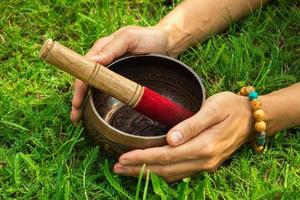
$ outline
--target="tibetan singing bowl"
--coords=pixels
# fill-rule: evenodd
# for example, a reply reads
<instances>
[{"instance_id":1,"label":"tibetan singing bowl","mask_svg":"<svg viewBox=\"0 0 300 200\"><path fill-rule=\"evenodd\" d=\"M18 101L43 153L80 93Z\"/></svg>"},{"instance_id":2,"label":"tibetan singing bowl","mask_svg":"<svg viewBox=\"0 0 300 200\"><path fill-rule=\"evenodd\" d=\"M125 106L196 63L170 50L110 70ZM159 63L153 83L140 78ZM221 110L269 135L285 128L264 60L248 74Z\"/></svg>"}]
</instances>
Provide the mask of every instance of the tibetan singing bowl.
<instances>
[{"instance_id":1,"label":"tibetan singing bowl","mask_svg":"<svg viewBox=\"0 0 300 200\"><path fill-rule=\"evenodd\" d=\"M97 144L110 154L114 156L118 156L123 153L135 149L142 149L152 147L162 146L166 144L166 134L168 130L167 126L162 125L135 111L114 98L95 89L91 88L86 104L83 111L83 116L84 124L87 130L88 134L93 140ZM109 69L138 83L146 86L173 101L196 113L201 107L205 99L205 92L201 79L189 67L176 59L161 55L155 54L148 54L146 55L134 55L121 58L109 65Z\"/></svg>"}]
</instances>

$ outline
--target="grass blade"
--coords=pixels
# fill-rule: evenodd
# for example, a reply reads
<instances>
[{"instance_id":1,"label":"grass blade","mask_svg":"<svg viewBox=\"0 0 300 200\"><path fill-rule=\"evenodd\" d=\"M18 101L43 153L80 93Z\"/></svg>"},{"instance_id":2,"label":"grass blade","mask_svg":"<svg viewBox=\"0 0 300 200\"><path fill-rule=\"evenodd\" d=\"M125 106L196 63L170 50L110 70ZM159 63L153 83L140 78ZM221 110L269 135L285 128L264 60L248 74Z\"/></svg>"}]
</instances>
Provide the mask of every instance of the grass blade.
<instances>
[{"instance_id":1,"label":"grass blade","mask_svg":"<svg viewBox=\"0 0 300 200\"><path fill-rule=\"evenodd\" d=\"M133 198L129 196L129 195L124 189L112 175L110 172L108 161L107 158L104 163L103 170L103 172L107 180L114 189L119 193L128 199L134 200L133 199Z\"/></svg>"},{"instance_id":2,"label":"grass blade","mask_svg":"<svg viewBox=\"0 0 300 200\"><path fill-rule=\"evenodd\" d=\"M16 123L3 120L1 120L0 123L2 123L6 125L12 126L12 127L26 131L28 131L30 130Z\"/></svg>"},{"instance_id":3,"label":"grass blade","mask_svg":"<svg viewBox=\"0 0 300 200\"><path fill-rule=\"evenodd\" d=\"M160 179L157 175L152 172L151 173L151 180L153 189L155 193L156 194L161 197L162 200L166 200L165 194L164 193L161 187L160 183Z\"/></svg>"},{"instance_id":4,"label":"grass blade","mask_svg":"<svg viewBox=\"0 0 300 200\"><path fill-rule=\"evenodd\" d=\"M135 200L138 200L139 198L139 194L142 180L143 176L143 175L145 168L146 165L144 163L143 166L142 166L138 180L137 186L136 189L137 187L136 191Z\"/></svg>"},{"instance_id":5,"label":"grass blade","mask_svg":"<svg viewBox=\"0 0 300 200\"><path fill-rule=\"evenodd\" d=\"M148 189L149 181L150 174L150 170L147 170L146 180L143 194L143 200L146 200L147 193Z\"/></svg>"}]
</instances>

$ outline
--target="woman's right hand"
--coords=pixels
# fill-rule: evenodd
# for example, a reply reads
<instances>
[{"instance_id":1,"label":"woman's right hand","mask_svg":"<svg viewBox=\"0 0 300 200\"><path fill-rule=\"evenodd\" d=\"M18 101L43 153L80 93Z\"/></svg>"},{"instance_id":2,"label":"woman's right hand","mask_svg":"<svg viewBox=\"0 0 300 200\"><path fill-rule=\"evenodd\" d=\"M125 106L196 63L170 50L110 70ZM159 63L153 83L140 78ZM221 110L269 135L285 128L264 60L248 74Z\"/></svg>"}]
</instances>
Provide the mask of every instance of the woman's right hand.
<instances>
[{"instance_id":1,"label":"woman's right hand","mask_svg":"<svg viewBox=\"0 0 300 200\"><path fill-rule=\"evenodd\" d=\"M107 65L117 58L121 56L126 53L140 54L147 53L151 53L168 54L169 49L169 39L168 32L162 28L158 27L145 27L129 26L120 29L109 36L104 37L96 41L92 48L88 52L85 56L89 59L99 63L103 65ZM70 117L72 122L77 122L81 117L81 109L85 96L87 92L87 85L80 80L76 79L74 89L74 95L72 101L72 108Z\"/></svg>"}]
</instances>

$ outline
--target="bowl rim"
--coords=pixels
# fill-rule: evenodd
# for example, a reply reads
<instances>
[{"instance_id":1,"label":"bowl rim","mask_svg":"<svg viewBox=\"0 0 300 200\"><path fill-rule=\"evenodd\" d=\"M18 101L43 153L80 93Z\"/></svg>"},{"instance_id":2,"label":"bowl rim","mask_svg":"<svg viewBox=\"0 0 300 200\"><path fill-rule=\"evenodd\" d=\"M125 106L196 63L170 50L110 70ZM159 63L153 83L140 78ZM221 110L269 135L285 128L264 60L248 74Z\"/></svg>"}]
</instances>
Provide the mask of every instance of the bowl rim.
<instances>
[{"instance_id":1,"label":"bowl rim","mask_svg":"<svg viewBox=\"0 0 300 200\"><path fill-rule=\"evenodd\" d=\"M194 76L200 85L202 92L203 99L200 108L201 109L206 99L206 91L204 87L204 85L202 81L196 72L192 70L189 66L182 62L172 57L160 54L150 53L148 54L131 54L123 56L117 59L111 63L107 66L108 68L116 63L129 58L144 57L159 57L165 59L170 60L177 63L182 66L186 69L190 71ZM99 114L95 106L93 96L93 92L92 88L89 89L91 89L89 101L92 109L94 113L100 121L101 121L107 126L113 130L125 136L133 138L142 139L159 139L166 138L167 134L156 136L143 136L131 134L127 133L116 128L111 125L104 120Z\"/></svg>"}]
</instances>

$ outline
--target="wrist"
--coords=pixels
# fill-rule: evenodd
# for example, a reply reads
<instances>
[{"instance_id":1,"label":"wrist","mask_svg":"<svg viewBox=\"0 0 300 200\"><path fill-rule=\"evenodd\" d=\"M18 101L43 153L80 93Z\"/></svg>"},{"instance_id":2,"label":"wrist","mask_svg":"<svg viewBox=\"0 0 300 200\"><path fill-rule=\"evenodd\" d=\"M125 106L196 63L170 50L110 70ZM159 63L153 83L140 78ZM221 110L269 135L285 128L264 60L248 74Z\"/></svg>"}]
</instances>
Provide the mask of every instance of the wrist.
<instances>
[{"instance_id":1,"label":"wrist","mask_svg":"<svg viewBox=\"0 0 300 200\"><path fill-rule=\"evenodd\" d=\"M254 126L255 120L253 116L253 111L250 105L249 98L247 97L242 96L238 96L239 100L240 98L241 105L241 112L243 112L244 119L247 123L246 131L247 135L246 141L249 142L253 141L255 138L255 129L253 128Z\"/></svg>"},{"instance_id":2,"label":"wrist","mask_svg":"<svg viewBox=\"0 0 300 200\"><path fill-rule=\"evenodd\" d=\"M200 35L201 30L196 31L192 30L189 31L188 28L182 28L174 23L170 22L166 20L161 20L155 27L163 31L167 34L168 38L167 53L170 56L175 57L179 55L181 53L188 48L188 46L192 44L193 42L197 41L202 38L199 35L196 39L195 37L197 32Z\"/></svg>"},{"instance_id":3,"label":"wrist","mask_svg":"<svg viewBox=\"0 0 300 200\"><path fill-rule=\"evenodd\" d=\"M285 102L280 102L277 95L274 93L270 93L272 94L263 95L261 96L262 108L266 114L265 119L267 126L266 132L268 137L275 135L276 133L277 132L284 129L288 127L287 123L286 122L288 119L284 117L285 113L281 113L280 104Z\"/></svg>"},{"instance_id":4,"label":"wrist","mask_svg":"<svg viewBox=\"0 0 300 200\"><path fill-rule=\"evenodd\" d=\"M164 32L167 36L167 42L166 49L167 55L172 56L170 57L175 57L180 54L183 50L181 50L179 49L179 45L176 45L176 41L178 41L179 34L180 30L176 25L169 23L164 23L160 22L154 27Z\"/></svg>"},{"instance_id":5,"label":"wrist","mask_svg":"<svg viewBox=\"0 0 300 200\"><path fill-rule=\"evenodd\" d=\"M251 100L251 105L252 109L258 111L252 114L259 123L262 119L265 123L257 124L255 125L255 129L260 132L266 132L267 136L273 136L277 132L282 130L300 125L300 109L299 104L300 94L296 91L300 91L300 83L298 83L282 89L259 97L259 102L254 101L258 96L256 92L253 92L253 94L249 93L251 86L244 87L240 90L239 94L244 95L248 95ZM261 109L261 111L258 110Z\"/></svg>"}]
</instances>

